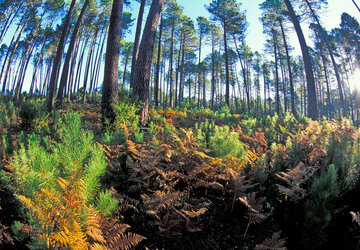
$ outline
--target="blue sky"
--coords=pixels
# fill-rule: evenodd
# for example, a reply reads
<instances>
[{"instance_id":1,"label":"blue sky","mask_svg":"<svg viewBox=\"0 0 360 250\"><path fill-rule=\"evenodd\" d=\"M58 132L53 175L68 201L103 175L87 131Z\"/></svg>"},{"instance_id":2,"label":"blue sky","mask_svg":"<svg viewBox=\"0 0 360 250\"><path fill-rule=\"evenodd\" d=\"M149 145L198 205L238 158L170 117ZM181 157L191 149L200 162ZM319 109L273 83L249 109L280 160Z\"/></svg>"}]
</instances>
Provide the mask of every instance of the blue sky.
<instances>
[{"instance_id":1,"label":"blue sky","mask_svg":"<svg viewBox=\"0 0 360 250\"><path fill-rule=\"evenodd\" d=\"M262 24L260 23L259 18L261 15L261 11L259 8L259 4L263 2L263 0L238 0L238 2L242 4L242 9L246 11L247 22L249 22L248 33L246 40L249 45L255 52L255 50L262 52L264 47L265 37L262 32L263 32ZM328 0L328 9L321 17L321 21L328 30L338 26L340 22L341 13L346 12L355 17L360 21L360 14L355 7L351 0ZM195 21L198 16L202 16L210 18L210 13L203 7L210 4L212 0L176 0L183 8L184 13ZM293 31L290 37L291 41L290 43L295 49L295 54L300 54L300 50L295 33ZM135 1L128 10L132 10L134 18L137 17L137 11L140 5ZM308 39L307 24L302 24L308 44L312 45L310 39ZM128 39L131 40L132 36L128 36ZM360 0L356 0L357 1L360 5ZM292 25L288 26L292 28Z\"/></svg>"},{"instance_id":2,"label":"blue sky","mask_svg":"<svg viewBox=\"0 0 360 250\"><path fill-rule=\"evenodd\" d=\"M242 10L246 10L246 17L249 24L246 41L253 51L263 52L266 38L263 34L263 28L259 18L261 15L261 11L259 8L259 4L263 2L263 0L238 0L238 2L242 4ZM341 13L346 12L359 20L360 22L360 14L352 2L352 0L328 0L328 6L320 18L323 25L328 31L339 26L341 19ZM184 13L195 21L198 16L202 16L210 18L210 15L204 6L210 4L212 0L176 0L183 8ZM292 23L289 23L288 27L291 28L290 39L289 44L294 48L293 55L302 55L297 37L293 29ZM357 70L354 75L350 77L350 83L351 87L360 89L360 70ZM308 45L313 46L311 39L309 38L308 23L301 23ZM137 17L137 12L140 5L135 1L128 9L132 11L134 18ZM208 52L210 54L210 48L205 46L203 56L204 58ZM126 39L133 40L133 36L129 35ZM355 0L359 6L360 4L360 0ZM135 24L133 28L135 29Z\"/></svg>"},{"instance_id":3,"label":"blue sky","mask_svg":"<svg viewBox=\"0 0 360 250\"><path fill-rule=\"evenodd\" d=\"M255 51L263 52L265 37L262 32L263 32L262 25L259 20L261 14L261 10L259 10L259 4L264 0L238 0L238 2L242 3L242 9L246 11L246 16L249 23L248 32L246 40L250 47ZM352 3L352 0L328 0L329 5L327 11L321 17L321 21L328 30L338 26L340 22L341 13L346 12L355 17L360 21L360 14ZM183 6L183 12L195 21L198 16L205 16L209 19L210 15L204 6L210 4L212 0L177 0L180 5ZM289 44L295 48L294 54L297 55L301 54L298 41L295 32L291 32ZM139 7L139 3L133 0L131 5L124 9L133 12L133 18L137 18L137 15ZM28 89L29 82L31 81L30 77L32 73L32 65L30 65L27 72L24 88ZM358 71L356 75L352 77L353 86L357 85L360 89L360 71ZM308 37L307 28L308 24L302 24L308 44L312 45L311 41ZM126 41L133 41L135 35L131 34L126 37ZM203 57L210 52L210 47L204 49ZM103 68L104 64L102 64L99 81L101 81L103 74ZM136 19L133 26L134 31L136 27ZM147 13L145 13L144 23L146 18ZM355 1L360 4L360 0ZM8 35L9 37L11 32L10 31ZM289 27L292 27L291 23Z\"/></svg>"},{"instance_id":4,"label":"blue sky","mask_svg":"<svg viewBox=\"0 0 360 250\"><path fill-rule=\"evenodd\" d=\"M261 15L261 11L259 8L259 4L263 2L263 0L241 0L237 2L242 3L242 9L246 11L246 16L249 23L248 33L247 38L247 42L253 50L262 51L265 40L263 33L262 25L259 20L259 18ZM340 17L343 12L347 12L351 15L360 18L360 14L355 8L351 0L328 0L328 8L326 13L322 17L321 15L321 20L326 28L330 29L338 26L340 22ZM178 0L178 3L184 7L184 13L192 18L196 18L196 16L202 15L208 17L210 16L208 12L204 7L204 5L208 5L212 1L206 0L198 0L194 1L184 0ZM291 45L293 46L297 45L296 35L293 33ZM308 24L303 24L304 31L307 28ZM299 48L296 48L295 53L300 53Z\"/></svg>"}]
</instances>

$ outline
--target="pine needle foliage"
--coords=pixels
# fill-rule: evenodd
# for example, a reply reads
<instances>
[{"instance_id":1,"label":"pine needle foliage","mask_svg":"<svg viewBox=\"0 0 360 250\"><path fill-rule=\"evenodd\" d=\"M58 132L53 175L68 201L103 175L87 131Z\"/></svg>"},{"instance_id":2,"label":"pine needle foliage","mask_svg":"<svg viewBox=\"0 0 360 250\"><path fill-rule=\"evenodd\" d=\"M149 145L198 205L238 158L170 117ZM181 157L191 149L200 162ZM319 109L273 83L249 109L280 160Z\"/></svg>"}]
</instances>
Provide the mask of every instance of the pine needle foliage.
<instances>
[{"instance_id":1,"label":"pine needle foliage","mask_svg":"<svg viewBox=\"0 0 360 250\"><path fill-rule=\"evenodd\" d=\"M238 134L234 132L230 132L230 128L227 126L223 126L225 127L215 127L214 135L210 137L210 149L212 150L213 154L215 157L226 158L231 156L239 158L241 158L244 156L245 152L244 144L239 140L239 138Z\"/></svg>"},{"instance_id":2,"label":"pine needle foliage","mask_svg":"<svg viewBox=\"0 0 360 250\"><path fill-rule=\"evenodd\" d=\"M13 170L13 186L20 201L26 207L30 227L28 231L35 240L28 246L35 249L44 245L48 248L95 249L127 249L139 243L144 237L134 234L125 234L125 229L130 226L120 224L115 220L105 218L114 212L119 202L106 190L102 191L100 185L100 178L104 173L107 165L103 151L98 145L94 143L92 133L82 130L80 115L71 111L65 114L64 121L58 129L58 142L54 141L48 146L44 146L38 136L30 136L26 146L22 145L19 151L15 153L11 166ZM114 225L112 229L105 227L110 223Z\"/></svg>"},{"instance_id":3,"label":"pine needle foliage","mask_svg":"<svg viewBox=\"0 0 360 250\"><path fill-rule=\"evenodd\" d=\"M338 178L338 172L334 165L330 165L327 170L322 172L320 176L316 178L311 186L310 192L310 196L309 200L305 203L305 209L306 213L305 218L306 227L307 243L310 247L315 247L319 244L325 240L326 236L325 230L331 221L332 217L332 211L334 207L334 203L335 199L339 197L340 193L340 188ZM317 235L317 238L313 237L313 235Z\"/></svg>"}]
</instances>

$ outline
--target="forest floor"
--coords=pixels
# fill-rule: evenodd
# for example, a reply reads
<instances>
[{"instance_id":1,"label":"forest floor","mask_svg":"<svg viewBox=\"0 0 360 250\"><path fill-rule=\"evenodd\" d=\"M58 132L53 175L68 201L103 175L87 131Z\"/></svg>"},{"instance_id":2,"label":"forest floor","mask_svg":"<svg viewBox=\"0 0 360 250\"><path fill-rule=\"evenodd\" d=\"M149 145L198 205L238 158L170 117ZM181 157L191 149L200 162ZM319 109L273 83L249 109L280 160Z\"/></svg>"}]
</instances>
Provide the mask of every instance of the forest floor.
<instances>
[{"instance_id":1,"label":"forest floor","mask_svg":"<svg viewBox=\"0 0 360 250\"><path fill-rule=\"evenodd\" d=\"M92 147L100 148L106 160L106 169L100 176L100 189L109 190L118 203L110 217L131 227L130 231L147 238L133 244L139 248L160 249L332 249L359 249L360 231L360 202L358 198L360 194L360 131L346 119L313 121L303 118L297 119L288 114L283 117L274 116L252 117L235 114L226 109L214 112L208 109L151 109L149 126L141 129L137 127L136 115L131 108L123 106L113 126L103 129L99 105L71 105L56 113L52 118L41 111L41 105L35 104L31 107L2 105L0 157L2 169L0 191L0 234L1 248L13 249L34 248L33 237L42 237L30 219L27 211L19 196L23 192L17 172L19 160L33 161L29 147L40 140L39 148L43 148L47 158L58 153L56 148L66 140L64 124L69 123L68 117L71 112L81 115L81 134L92 134ZM84 158L83 166L91 165L89 160ZM21 235L15 228L21 223ZM28 117L34 108L37 114ZM87 238L92 242L90 233Z\"/></svg>"}]
</instances>

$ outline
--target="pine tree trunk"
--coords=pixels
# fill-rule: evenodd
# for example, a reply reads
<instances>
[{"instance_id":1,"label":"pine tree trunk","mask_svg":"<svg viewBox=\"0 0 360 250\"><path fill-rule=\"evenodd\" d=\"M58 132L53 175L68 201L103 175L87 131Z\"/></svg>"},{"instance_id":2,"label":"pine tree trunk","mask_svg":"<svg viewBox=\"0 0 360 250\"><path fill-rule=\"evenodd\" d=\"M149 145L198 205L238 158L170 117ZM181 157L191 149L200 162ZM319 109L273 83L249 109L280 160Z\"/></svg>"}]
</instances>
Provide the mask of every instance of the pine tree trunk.
<instances>
[{"instance_id":1,"label":"pine tree trunk","mask_svg":"<svg viewBox=\"0 0 360 250\"><path fill-rule=\"evenodd\" d=\"M155 102L155 106L156 108L159 104L159 78L160 70L161 52L161 41L162 37L163 21L163 17L161 13L160 21L159 38L158 42L157 59L155 76L154 97Z\"/></svg>"},{"instance_id":2,"label":"pine tree trunk","mask_svg":"<svg viewBox=\"0 0 360 250\"><path fill-rule=\"evenodd\" d=\"M279 82L278 65L278 61L277 46L276 41L274 36L274 45L273 43L274 48L275 64L275 82L276 100L276 112L279 116L280 114L280 101L279 86Z\"/></svg>"},{"instance_id":3,"label":"pine tree trunk","mask_svg":"<svg viewBox=\"0 0 360 250\"><path fill-rule=\"evenodd\" d=\"M98 30L97 30L94 38L89 52L88 59L86 66L84 77L84 81L83 88L84 86L83 93L83 104L87 103L86 102L87 90L87 85L89 73L93 59L94 48L97 38L97 36Z\"/></svg>"},{"instance_id":4,"label":"pine tree trunk","mask_svg":"<svg viewBox=\"0 0 360 250\"><path fill-rule=\"evenodd\" d=\"M185 43L186 37L184 37L184 43L182 47L181 59L180 76L180 84L179 99L179 103L183 102L184 100L184 94L185 76Z\"/></svg>"},{"instance_id":5,"label":"pine tree trunk","mask_svg":"<svg viewBox=\"0 0 360 250\"><path fill-rule=\"evenodd\" d=\"M16 4L14 4L14 8L11 11L3 26L3 28L0 34L0 44L2 43L3 39L5 36L9 28L13 22L16 17L17 17L19 12L22 8L24 2L20 4L15 12L14 11Z\"/></svg>"},{"instance_id":6,"label":"pine tree trunk","mask_svg":"<svg viewBox=\"0 0 360 250\"><path fill-rule=\"evenodd\" d=\"M284 44L285 48L287 63L288 67L289 79L290 88L291 100L291 107L292 113L295 117L297 116L295 104L295 96L293 78L291 65L290 58L287 41L284 29L283 24L281 20L279 20L279 22L282 34Z\"/></svg>"},{"instance_id":7,"label":"pine tree trunk","mask_svg":"<svg viewBox=\"0 0 360 250\"><path fill-rule=\"evenodd\" d=\"M20 41L21 36L24 31L29 20L29 19L23 24L22 28L19 33L17 39L11 49L11 51L9 59L7 63L7 65L4 76L3 85L2 95L4 96L4 91L6 87L6 85L7 79L11 64L13 59L18 45ZM4 66L6 63L6 61L4 61Z\"/></svg>"},{"instance_id":8,"label":"pine tree trunk","mask_svg":"<svg viewBox=\"0 0 360 250\"><path fill-rule=\"evenodd\" d=\"M55 98L57 87L58 77L64 50L65 45L66 43L66 39L70 23L72 12L74 8L76 0L72 0L71 4L69 9L65 20L63 24L62 32L60 38L56 54L54 61L50 80L49 85L48 101L47 106L49 114L50 113L52 113L54 108L55 102Z\"/></svg>"},{"instance_id":9,"label":"pine tree trunk","mask_svg":"<svg viewBox=\"0 0 360 250\"><path fill-rule=\"evenodd\" d=\"M174 104L173 87L173 62L174 38L174 29L175 21L173 18L173 22L171 28L171 33L170 58L170 70L169 74L170 82L170 107L173 108L174 108Z\"/></svg>"},{"instance_id":10,"label":"pine tree trunk","mask_svg":"<svg viewBox=\"0 0 360 250\"><path fill-rule=\"evenodd\" d=\"M119 63L120 43L121 27L121 23L123 8L123 0L113 0L112 10L110 20L105 61L104 78L102 93L102 99L101 108L103 123L108 119L112 123L115 118L114 110L113 109L112 104L118 100L118 71Z\"/></svg>"},{"instance_id":11,"label":"pine tree trunk","mask_svg":"<svg viewBox=\"0 0 360 250\"><path fill-rule=\"evenodd\" d=\"M223 24L224 34L224 41L225 59L225 64L226 82L226 95L225 100L226 98L226 103L230 108L230 88L229 71L228 53L227 42L227 36L226 23L224 20Z\"/></svg>"},{"instance_id":12,"label":"pine tree trunk","mask_svg":"<svg viewBox=\"0 0 360 250\"><path fill-rule=\"evenodd\" d=\"M130 88L133 88L134 84L133 79L134 79L134 75L135 73L133 69L135 67L138 56L139 50L140 40L141 36L141 32L143 17L146 1L147 0L141 0L140 8L139 11L138 15L136 31L135 35L134 46L132 57L131 69L130 84Z\"/></svg>"},{"instance_id":13,"label":"pine tree trunk","mask_svg":"<svg viewBox=\"0 0 360 250\"><path fill-rule=\"evenodd\" d=\"M285 3L289 12L289 15L294 25L299 41L302 52L304 63L307 81L308 103L308 115L311 119L316 120L318 119L318 112L316 94L314 75L313 72L311 58L309 54L305 38L302 31L299 21L291 4L289 0L284 0Z\"/></svg>"},{"instance_id":14,"label":"pine tree trunk","mask_svg":"<svg viewBox=\"0 0 360 250\"><path fill-rule=\"evenodd\" d=\"M340 102L342 109L343 115L346 116L347 112L345 103L344 98L344 96L342 84L339 73L338 67L336 62L334 56L332 49L330 45L328 36L322 27L320 23L320 21L313 9L309 1L307 0L305 0L315 20L319 27L328 50L333 66L338 85L339 94L340 98Z\"/></svg>"},{"instance_id":15,"label":"pine tree trunk","mask_svg":"<svg viewBox=\"0 0 360 250\"><path fill-rule=\"evenodd\" d=\"M149 97L149 91L150 75L152 58L155 40L156 32L158 25L164 2L164 0L153 0L150 9L145 26L139 50L139 55L135 66L134 97L138 97L143 103L140 116L141 121L140 122L142 126L147 125L148 121Z\"/></svg>"},{"instance_id":16,"label":"pine tree trunk","mask_svg":"<svg viewBox=\"0 0 360 250\"><path fill-rule=\"evenodd\" d=\"M57 98L59 102L59 106L61 107L63 102L63 97L65 88L68 82L69 69L70 65L70 60L71 60L77 38L78 31L80 27L80 25L86 9L90 1L91 0L86 0L84 3L79 16L75 25L71 38L69 46L67 52L62 72L60 80L60 83Z\"/></svg>"}]
</instances>

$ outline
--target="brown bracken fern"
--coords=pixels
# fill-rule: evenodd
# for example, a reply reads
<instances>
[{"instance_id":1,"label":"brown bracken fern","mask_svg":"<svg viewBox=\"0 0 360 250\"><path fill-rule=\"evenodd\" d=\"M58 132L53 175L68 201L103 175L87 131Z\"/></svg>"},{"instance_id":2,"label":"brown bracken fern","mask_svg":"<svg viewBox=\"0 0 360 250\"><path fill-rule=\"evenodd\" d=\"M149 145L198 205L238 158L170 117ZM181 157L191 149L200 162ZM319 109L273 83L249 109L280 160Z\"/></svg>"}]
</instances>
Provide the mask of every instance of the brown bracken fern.
<instances>
[{"instance_id":1,"label":"brown bracken fern","mask_svg":"<svg viewBox=\"0 0 360 250\"><path fill-rule=\"evenodd\" d=\"M37 236L42 240L46 241L48 248L92 249L128 249L132 246L136 245L145 238L139 235L124 232L131 226L119 223L113 219L106 218L90 205L87 205L87 201L83 194L84 184L78 170L67 180L58 177L59 191L43 189L38 193L34 194L33 200L20 194L19 199L30 212L38 227L34 227L30 228L30 232L33 236Z\"/></svg>"}]
</instances>

